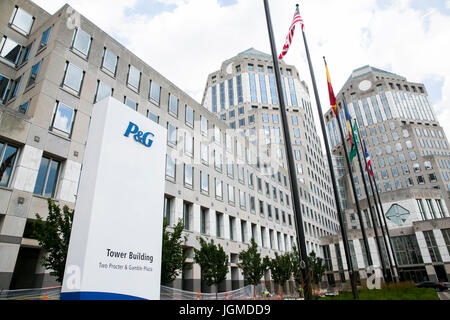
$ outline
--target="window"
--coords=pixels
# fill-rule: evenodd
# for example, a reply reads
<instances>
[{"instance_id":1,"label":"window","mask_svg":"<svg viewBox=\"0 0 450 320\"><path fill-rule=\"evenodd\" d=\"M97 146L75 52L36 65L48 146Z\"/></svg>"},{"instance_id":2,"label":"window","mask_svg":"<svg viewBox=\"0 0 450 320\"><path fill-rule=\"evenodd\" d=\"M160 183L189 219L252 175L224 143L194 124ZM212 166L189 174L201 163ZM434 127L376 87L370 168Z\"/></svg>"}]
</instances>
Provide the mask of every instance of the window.
<instances>
[{"instance_id":1,"label":"window","mask_svg":"<svg viewBox=\"0 0 450 320\"><path fill-rule=\"evenodd\" d=\"M17 95L18 90L19 90L22 77L23 76L21 76L16 79L10 82L8 93L5 97L6 97L6 101L8 101L16 97Z\"/></svg>"},{"instance_id":2,"label":"window","mask_svg":"<svg viewBox=\"0 0 450 320\"><path fill-rule=\"evenodd\" d=\"M21 49L21 45L10 39L9 39L5 36L3 36L2 40L0 43L0 57L13 64L16 65L17 62L19 58Z\"/></svg>"},{"instance_id":3,"label":"window","mask_svg":"<svg viewBox=\"0 0 450 320\"><path fill-rule=\"evenodd\" d=\"M191 219L193 206L192 204L187 202L183 202L183 221L184 229L189 230L190 230L191 226Z\"/></svg>"},{"instance_id":4,"label":"window","mask_svg":"<svg viewBox=\"0 0 450 320\"><path fill-rule=\"evenodd\" d=\"M17 66L19 66L23 64L28 61L34 41L31 43L26 47L22 47L19 59L18 58Z\"/></svg>"},{"instance_id":5,"label":"window","mask_svg":"<svg viewBox=\"0 0 450 320\"><path fill-rule=\"evenodd\" d=\"M208 195L209 191L209 174L205 173L206 172L201 171L201 191L207 193Z\"/></svg>"},{"instance_id":6,"label":"window","mask_svg":"<svg viewBox=\"0 0 450 320\"><path fill-rule=\"evenodd\" d=\"M29 106L30 100L26 102L19 106L19 109L18 109L20 113L25 114L26 114Z\"/></svg>"},{"instance_id":7,"label":"window","mask_svg":"<svg viewBox=\"0 0 450 320\"><path fill-rule=\"evenodd\" d=\"M50 27L42 33L41 42L40 41L38 50L39 51L44 48L48 45L48 41L50 40L50 35L52 31L52 27ZM28 54L29 56L29 51Z\"/></svg>"},{"instance_id":8,"label":"window","mask_svg":"<svg viewBox=\"0 0 450 320\"><path fill-rule=\"evenodd\" d=\"M178 117L178 100L176 97L169 93L169 113L177 117Z\"/></svg>"},{"instance_id":9,"label":"window","mask_svg":"<svg viewBox=\"0 0 450 320\"><path fill-rule=\"evenodd\" d=\"M436 219L436 213L431 199L426 199L426 201L429 213L430 213L431 219Z\"/></svg>"},{"instance_id":10,"label":"window","mask_svg":"<svg viewBox=\"0 0 450 320\"><path fill-rule=\"evenodd\" d=\"M152 81L150 81L150 86L149 99L154 102L158 105L160 104L160 98L161 88L156 82Z\"/></svg>"},{"instance_id":11,"label":"window","mask_svg":"<svg viewBox=\"0 0 450 320\"><path fill-rule=\"evenodd\" d=\"M18 153L18 148L0 141L0 187L8 187Z\"/></svg>"},{"instance_id":12,"label":"window","mask_svg":"<svg viewBox=\"0 0 450 320\"><path fill-rule=\"evenodd\" d=\"M31 71L27 85L27 89L28 88L33 85L34 85L36 81L39 74L40 69L41 61L40 61L32 67Z\"/></svg>"},{"instance_id":13,"label":"window","mask_svg":"<svg viewBox=\"0 0 450 320\"><path fill-rule=\"evenodd\" d=\"M201 160L204 164L209 165L209 149L208 145L201 143L200 147L201 151Z\"/></svg>"},{"instance_id":14,"label":"window","mask_svg":"<svg viewBox=\"0 0 450 320\"><path fill-rule=\"evenodd\" d=\"M116 55L106 48L104 48L103 55L102 67L103 69L109 71L115 78L117 68L118 60L118 56Z\"/></svg>"},{"instance_id":15,"label":"window","mask_svg":"<svg viewBox=\"0 0 450 320\"><path fill-rule=\"evenodd\" d=\"M186 124L193 128L194 126L194 110L188 106L186 104L185 109L185 120Z\"/></svg>"},{"instance_id":16,"label":"window","mask_svg":"<svg viewBox=\"0 0 450 320\"><path fill-rule=\"evenodd\" d=\"M159 116L151 112L148 112L147 117L154 122L159 124Z\"/></svg>"},{"instance_id":17,"label":"window","mask_svg":"<svg viewBox=\"0 0 450 320\"><path fill-rule=\"evenodd\" d=\"M185 133L184 139L185 137L185 153L190 156L192 157L194 153L194 139L191 134L187 131Z\"/></svg>"},{"instance_id":18,"label":"window","mask_svg":"<svg viewBox=\"0 0 450 320\"><path fill-rule=\"evenodd\" d=\"M186 186L193 187L193 168L191 165L185 164L184 167L184 183Z\"/></svg>"},{"instance_id":19,"label":"window","mask_svg":"<svg viewBox=\"0 0 450 320\"><path fill-rule=\"evenodd\" d=\"M216 150L214 150L214 161L215 169L219 171L222 171L222 157L221 153Z\"/></svg>"},{"instance_id":20,"label":"window","mask_svg":"<svg viewBox=\"0 0 450 320\"><path fill-rule=\"evenodd\" d=\"M5 100L9 92L9 87L10 79L5 77L0 74L0 102L4 103Z\"/></svg>"},{"instance_id":21,"label":"window","mask_svg":"<svg viewBox=\"0 0 450 320\"><path fill-rule=\"evenodd\" d=\"M39 195L49 198L54 198L56 191L58 177L61 163L59 161L43 156L41 162L39 169L37 178L33 193Z\"/></svg>"},{"instance_id":22,"label":"window","mask_svg":"<svg viewBox=\"0 0 450 320\"><path fill-rule=\"evenodd\" d=\"M223 237L223 231L224 227L223 222L223 214L219 212L216 212L216 236L219 238Z\"/></svg>"},{"instance_id":23,"label":"window","mask_svg":"<svg viewBox=\"0 0 450 320\"><path fill-rule=\"evenodd\" d=\"M83 70L71 63L67 61L66 63L63 81L62 86L64 88L74 91L75 94L79 96L80 94L81 89L85 73Z\"/></svg>"},{"instance_id":24,"label":"window","mask_svg":"<svg viewBox=\"0 0 450 320\"><path fill-rule=\"evenodd\" d=\"M63 103L57 101L55 105L55 110L51 127L52 131L60 132L66 134L70 136L73 126L75 115L75 110L68 106Z\"/></svg>"},{"instance_id":25,"label":"window","mask_svg":"<svg viewBox=\"0 0 450 320\"><path fill-rule=\"evenodd\" d=\"M167 155L166 158L166 177L170 178L173 180L175 180L176 168L176 163L174 159L169 155Z\"/></svg>"},{"instance_id":26,"label":"window","mask_svg":"<svg viewBox=\"0 0 450 320\"><path fill-rule=\"evenodd\" d=\"M444 208L442 202L442 200L441 199L437 199L435 200L438 208L439 213L441 218L445 218L445 213Z\"/></svg>"},{"instance_id":27,"label":"window","mask_svg":"<svg viewBox=\"0 0 450 320\"><path fill-rule=\"evenodd\" d=\"M99 80L97 82L97 86L95 98L94 103L96 103L110 96L112 96L113 90L112 88L107 85L103 82Z\"/></svg>"},{"instance_id":28,"label":"window","mask_svg":"<svg viewBox=\"0 0 450 320\"><path fill-rule=\"evenodd\" d=\"M215 194L216 198L217 198L221 200L223 199L223 185L222 181L216 178L215 179Z\"/></svg>"},{"instance_id":29,"label":"window","mask_svg":"<svg viewBox=\"0 0 450 320\"><path fill-rule=\"evenodd\" d=\"M228 185L228 200L230 204L234 205L235 201L235 189L232 185Z\"/></svg>"},{"instance_id":30,"label":"window","mask_svg":"<svg viewBox=\"0 0 450 320\"><path fill-rule=\"evenodd\" d=\"M200 232L203 234L207 234L207 229L208 213L208 209L201 207L200 212Z\"/></svg>"},{"instance_id":31,"label":"window","mask_svg":"<svg viewBox=\"0 0 450 320\"><path fill-rule=\"evenodd\" d=\"M177 128L171 124L169 122L167 126L168 131L167 140L168 138L168 143L175 145L177 144Z\"/></svg>"},{"instance_id":32,"label":"window","mask_svg":"<svg viewBox=\"0 0 450 320\"><path fill-rule=\"evenodd\" d=\"M172 198L165 196L164 199L164 217L168 225L172 224L171 223L171 214L172 208L171 210L174 200L174 198Z\"/></svg>"},{"instance_id":33,"label":"window","mask_svg":"<svg viewBox=\"0 0 450 320\"><path fill-rule=\"evenodd\" d=\"M139 91L140 87L140 81L141 75L140 71L133 66L131 65L129 65L128 76L127 80L127 84L138 91Z\"/></svg>"},{"instance_id":34,"label":"window","mask_svg":"<svg viewBox=\"0 0 450 320\"><path fill-rule=\"evenodd\" d=\"M8 25L17 31L27 36L30 34L33 24L34 24L35 18L27 12L17 6L15 6L11 17Z\"/></svg>"},{"instance_id":35,"label":"window","mask_svg":"<svg viewBox=\"0 0 450 320\"><path fill-rule=\"evenodd\" d=\"M136 111L138 110L138 103L133 100L130 98L125 96L124 99L124 104L128 106L132 109Z\"/></svg>"},{"instance_id":36,"label":"window","mask_svg":"<svg viewBox=\"0 0 450 320\"><path fill-rule=\"evenodd\" d=\"M208 121L204 116L200 116L200 120L201 130L202 135L207 135L208 127Z\"/></svg>"},{"instance_id":37,"label":"window","mask_svg":"<svg viewBox=\"0 0 450 320\"><path fill-rule=\"evenodd\" d=\"M74 49L86 57L88 57L90 49L92 39L91 36L84 31L79 28L76 28L75 31L73 40L72 45L72 49Z\"/></svg>"},{"instance_id":38,"label":"window","mask_svg":"<svg viewBox=\"0 0 450 320\"><path fill-rule=\"evenodd\" d=\"M433 231L424 231L423 233L425 238L428 249L432 262L436 263L437 262L442 262L442 260L434 235Z\"/></svg>"}]
</instances>

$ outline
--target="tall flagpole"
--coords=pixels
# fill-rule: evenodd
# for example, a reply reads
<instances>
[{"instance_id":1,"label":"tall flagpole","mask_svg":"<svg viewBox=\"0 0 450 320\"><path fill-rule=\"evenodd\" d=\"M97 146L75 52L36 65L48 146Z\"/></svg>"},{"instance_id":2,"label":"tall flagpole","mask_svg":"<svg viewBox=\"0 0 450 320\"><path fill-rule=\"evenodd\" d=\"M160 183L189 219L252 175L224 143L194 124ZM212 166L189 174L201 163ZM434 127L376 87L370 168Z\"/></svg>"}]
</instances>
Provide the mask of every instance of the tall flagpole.
<instances>
[{"instance_id":1,"label":"tall flagpole","mask_svg":"<svg viewBox=\"0 0 450 320\"><path fill-rule=\"evenodd\" d=\"M296 172L293 151L291 147L291 142L284 98L283 94L282 81L273 31L268 0L264 0L265 11L271 47L276 79L279 102L280 102L280 110L283 130L287 157L289 177L293 200L293 205L294 215L296 219L297 235L297 240L299 247L300 260L303 261L305 268L301 268L304 285L303 289L305 300L312 300L312 294L309 278L310 274L304 228L303 218L301 212L298 182Z\"/></svg>"},{"instance_id":2,"label":"tall flagpole","mask_svg":"<svg viewBox=\"0 0 450 320\"><path fill-rule=\"evenodd\" d=\"M377 197L384 223L387 235L391 249L392 255L394 261L394 265L396 273L395 275L398 283L400 281L400 277L398 269L398 264L394 250L394 249L388 226L385 215L378 189L376 186L376 182L374 178L373 177L373 182L375 186L375 193Z\"/></svg>"},{"instance_id":3,"label":"tall flagpole","mask_svg":"<svg viewBox=\"0 0 450 320\"><path fill-rule=\"evenodd\" d=\"M387 255L389 262L389 267L391 274L391 279L397 282L397 278L394 272L394 268L391 257L390 253L390 249L387 242L386 238L386 234L384 230L384 227L386 227L386 231L388 226L383 226L383 222L381 218L380 209L379 211L378 203L375 192L376 187L373 182L372 177L369 171L368 178L370 183L370 187L372 192L372 196L374 201L379 223L382 233L384 243L386 250ZM366 168L370 169L372 173L374 171L369 167L365 153L367 148L365 139L362 141L364 142L363 147L364 145L364 156ZM380 202L380 206L381 208L381 204Z\"/></svg>"},{"instance_id":4,"label":"tall flagpole","mask_svg":"<svg viewBox=\"0 0 450 320\"><path fill-rule=\"evenodd\" d=\"M373 264L367 237L362 218L361 210L358 197L355 186L354 179L348 152L345 141L346 141L343 131L342 125L339 118L339 114L338 109L336 113L337 115L337 119L342 145L344 150L347 167L349 174L354 197L358 216L360 223L361 230L363 238L364 247L366 254L367 258L367 262L370 267ZM323 57L326 66L327 65L325 57Z\"/></svg>"},{"instance_id":5,"label":"tall flagpole","mask_svg":"<svg viewBox=\"0 0 450 320\"><path fill-rule=\"evenodd\" d=\"M373 209L365 177L360 154L357 146L356 145L357 149L357 155L363 183L366 196L372 221L373 227L375 234L377 249L383 272L383 277L386 282L387 278L386 266L385 264L383 255L381 250L381 246L378 234L378 230L376 224L376 218ZM358 124L355 122L358 132L357 134L359 138L360 137ZM362 151L362 146L360 142L361 148ZM364 154L364 158L365 160L365 156Z\"/></svg>"},{"instance_id":6,"label":"tall flagpole","mask_svg":"<svg viewBox=\"0 0 450 320\"><path fill-rule=\"evenodd\" d=\"M337 210L342 237L345 254L349 273L353 296L354 299L358 299L358 293L357 291L355 275L352 263L346 228L344 222L343 218L343 214L339 197L335 174L333 166L331 153L325 127L324 119L316 82L313 68L310 55L305 33L302 27L302 33L309 66L311 78L312 82L317 106L321 125L322 133L325 145L331 178L334 194L335 202ZM298 9L298 3L297 6L297 11Z\"/></svg>"}]
</instances>

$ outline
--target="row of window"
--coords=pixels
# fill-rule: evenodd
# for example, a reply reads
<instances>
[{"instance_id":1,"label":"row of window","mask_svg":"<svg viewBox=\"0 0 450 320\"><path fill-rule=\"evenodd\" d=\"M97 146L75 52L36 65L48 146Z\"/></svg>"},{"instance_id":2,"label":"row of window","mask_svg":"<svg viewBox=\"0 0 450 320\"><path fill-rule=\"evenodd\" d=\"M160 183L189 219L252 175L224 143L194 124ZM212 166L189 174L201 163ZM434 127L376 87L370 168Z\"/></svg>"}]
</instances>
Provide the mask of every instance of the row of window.
<instances>
[{"instance_id":1,"label":"row of window","mask_svg":"<svg viewBox=\"0 0 450 320\"><path fill-rule=\"evenodd\" d=\"M227 215L219 212L216 212L214 217L210 216L210 210L203 207L200 208L200 217L194 217L193 204L185 201L183 203L183 222L185 230L192 231L196 231L206 235L211 235L220 238L226 238L234 241L238 241L238 230L240 233L240 240L244 243L249 243L251 238L255 239L262 247L282 251L287 251L291 250L291 245L295 242L293 237L262 226L257 225L241 219L238 226L238 219L229 215L226 222ZM165 197L164 216L169 225L171 223L175 198ZM199 218L200 222L200 230L193 230L193 220ZM214 218L214 223L216 227L215 230L211 230L210 225L211 218ZM228 223L229 234L225 234L225 223ZM249 230L249 226L251 234L247 234Z\"/></svg>"},{"instance_id":2,"label":"row of window","mask_svg":"<svg viewBox=\"0 0 450 320\"><path fill-rule=\"evenodd\" d=\"M45 156L43 156L39 168L37 178L35 184L33 194L40 195L46 197L53 198L55 195L61 167L61 161ZM19 152L19 147L0 141L0 187L8 188L10 185L14 171L17 165L17 161Z\"/></svg>"},{"instance_id":3,"label":"row of window","mask_svg":"<svg viewBox=\"0 0 450 320\"><path fill-rule=\"evenodd\" d=\"M392 237L392 245L396 260L399 266L415 265L424 263L423 257L415 234L407 235ZM438 245L433 231L424 231L423 233L427 247L428 252L433 263L439 263L443 262L442 255ZM332 271L332 260L330 252L330 246L326 245L327 246L322 246L324 254L324 258L328 271ZM450 253L450 229L442 229L436 231L442 233L447 249L448 253ZM335 253L337 253L339 263L340 249L340 244L335 244ZM364 257L365 266L367 267L367 258L365 255L365 250L361 250ZM363 240L359 239L361 248L364 248ZM349 244L353 245L354 240L350 240Z\"/></svg>"},{"instance_id":4,"label":"row of window","mask_svg":"<svg viewBox=\"0 0 450 320\"><path fill-rule=\"evenodd\" d=\"M288 194L279 189L275 186L271 187L268 182L264 182L265 188L265 194L268 199L273 199L273 200L290 207L290 198ZM183 164L183 184L190 189L194 189L194 182L195 170L193 166L189 164ZM209 174L199 169L199 188L202 193L210 195L210 184L212 180ZM166 156L166 177L169 181L176 182L176 161L169 155ZM223 193L223 181L217 178L214 178L214 183L215 189L214 194L216 198L222 200L224 199ZM247 208L247 199L245 191L239 190L239 206L244 209ZM228 185L228 202L233 205L236 201L235 196L235 187L231 185ZM238 179L241 184L245 184L244 166L237 166L238 174ZM247 179L249 188L254 190L254 174L248 170L248 175ZM250 210L254 212L256 208L255 197L249 194L249 204ZM257 190L261 194L263 194L263 182L261 178L257 176L256 181ZM234 170L227 169L227 176L234 179ZM267 215L271 218L272 212L270 208ZM264 211L260 205L260 214L264 215ZM279 209L275 209L276 216ZM229 168L233 166L232 165L227 167Z\"/></svg>"}]
</instances>

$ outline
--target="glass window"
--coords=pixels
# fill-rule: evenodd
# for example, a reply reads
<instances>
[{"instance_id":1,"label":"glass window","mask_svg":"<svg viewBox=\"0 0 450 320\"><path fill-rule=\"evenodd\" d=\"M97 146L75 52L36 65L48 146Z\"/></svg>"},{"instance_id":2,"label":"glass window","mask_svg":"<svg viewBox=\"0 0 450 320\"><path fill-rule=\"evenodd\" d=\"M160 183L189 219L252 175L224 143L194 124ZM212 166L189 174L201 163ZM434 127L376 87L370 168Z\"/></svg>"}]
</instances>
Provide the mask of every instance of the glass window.
<instances>
[{"instance_id":1,"label":"glass window","mask_svg":"<svg viewBox=\"0 0 450 320\"><path fill-rule=\"evenodd\" d=\"M67 134L70 135L70 134L72 130L75 113L74 109L60 102L56 103L55 111L53 119L52 128Z\"/></svg>"},{"instance_id":2,"label":"glass window","mask_svg":"<svg viewBox=\"0 0 450 320\"><path fill-rule=\"evenodd\" d=\"M132 109L136 111L137 111L138 105L138 103L128 97L125 97L124 100L124 104L128 106Z\"/></svg>"},{"instance_id":3,"label":"glass window","mask_svg":"<svg viewBox=\"0 0 450 320\"><path fill-rule=\"evenodd\" d=\"M174 115L178 117L178 99L176 97L169 93L169 112Z\"/></svg>"},{"instance_id":4,"label":"glass window","mask_svg":"<svg viewBox=\"0 0 450 320\"><path fill-rule=\"evenodd\" d=\"M185 164L184 167L184 184L191 187L193 186L193 168L191 165Z\"/></svg>"},{"instance_id":5,"label":"glass window","mask_svg":"<svg viewBox=\"0 0 450 320\"><path fill-rule=\"evenodd\" d=\"M208 127L208 121L204 116L200 116L201 128L201 132L203 135L207 135Z\"/></svg>"},{"instance_id":6,"label":"glass window","mask_svg":"<svg viewBox=\"0 0 450 320\"><path fill-rule=\"evenodd\" d=\"M216 198L222 199L223 197L223 192L222 185L223 187L222 181L216 178L215 179L215 194Z\"/></svg>"},{"instance_id":7,"label":"glass window","mask_svg":"<svg viewBox=\"0 0 450 320\"><path fill-rule=\"evenodd\" d=\"M167 126L168 130L168 133L167 138L169 143L176 145L177 143L177 128L171 124L169 122Z\"/></svg>"},{"instance_id":8,"label":"glass window","mask_svg":"<svg viewBox=\"0 0 450 320\"><path fill-rule=\"evenodd\" d=\"M10 81L11 80L5 77L0 74L0 101L3 102L6 98L9 91L8 90Z\"/></svg>"},{"instance_id":9,"label":"glass window","mask_svg":"<svg viewBox=\"0 0 450 320\"><path fill-rule=\"evenodd\" d=\"M148 115L147 115L149 119L156 123L159 123L159 116L151 112L148 112Z\"/></svg>"},{"instance_id":10,"label":"glass window","mask_svg":"<svg viewBox=\"0 0 450 320\"><path fill-rule=\"evenodd\" d=\"M209 193L209 174L205 173L206 172L201 172L201 191L208 193Z\"/></svg>"},{"instance_id":11,"label":"glass window","mask_svg":"<svg viewBox=\"0 0 450 320\"><path fill-rule=\"evenodd\" d=\"M194 110L188 106L186 104L185 108L186 112L185 113L185 120L186 124L187 124L191 127L195 126L194 125Z\"/></svg>"},{"instance_id":12,"label":"glass window","mask_svg":"<svg viewBox=\"0 0 450 320\"><path fill-rule=\"evenodd\" d=\"M152 81L150 83L150 89L149 96L150 100L154 101L155 102L159 105L160 103L160 98L161 88L156 82Z\"/></svg>"},{"instance_id":13,"label":"glass window","mask_svg":"<svg viewBox=\"0 0 450 320\"><path fill-rule=\"evenodd\" d=\"M10 86L8 94L6 97L7 101L8 101L16 97L17 95L18 90L19 90L22 77L21 75L20 77L10 82Z\"/></svg>"},{"instance_id":14,"label":"glass window","mask_svg":"<svg viewBox=\"0 0 450 320\"><path fill-rule=\"evenodd\" d=\"M140 81L141 75L140 71L133 66L131 65L129 65L128 75L127 84L136 89L137 90L141 89L140 88Z\"/></svg>"},{"instance_id":15,"label":"glass window","mask_svg":"<svg viewBox=\"0 0 450 320\"><path fill-rule=\"evenodd\" d=\"M166 160L166 177L168 177L174 179L175 179L176 167L176 163L174 159L169 155L167 155Z\"/></svg>"},{"instance_id":16,"label":"glass window","mask_svg":"<svg viewBox=\"0 0 450 320\"><path fill-rule=\"evenodd\" d=\"M4 36L0 44L0 57L16 65L17 62L20 55L21 49L21 45L10 39L9 39L5 36Z\"/></svg>"},{"instance_id":17,"label":"glass window","mask_svg":"<svg viewBox=\"0 0 450 320\"><path fill-rule=\"evenodd\" d=\"M35 84L36 81L39 74L41 63L41 61L40 61L32 67L31 71L27 85L27 88Z\"/></svg>"},{"instance_id":18,"label":"glass window","mask_svg":"<svg viewBox=\"0 0 450 320\"><path fill-rule=\"evenodd\" d=\"M75 30L74 37L72 45L72 47L87 57L88 56L91 44L91 36L84 31L78 28L76 29Z\"/></svg>"},{"instance_id":19,"label":"glass window","mask_svg":"<svg viewBox=\"0 0 450 320\"><path fill-rule=\"evenodd\" d=\"M103 55L103 60L102 67L107 70L110 71L115 77L116 73L118 60L118 56L116 55L106 48L104 48Z\"/></svg>"},{"instance_id":20,"label":"glass window","mask_svg":"<svg viewBox=\"0 0 450 320\"><path fill-rule=\"evenodd\" d=\"M73 64L66 61L65 76L64 74L63 86L74 90L79 96L81 88L85 72L81 69Z\"/></svg>"},{"instance_id":21,"label":"glass window","mask_svg":"<svg viewBox=\"0 0 450 320\"><path fill-rule=\"evenodd\" d=\"M265 75L261 74L260 73L259 78L260 85L261 97L262 103L268 103L267 92L265 79Z\"/></svg>"},{"instance_id":22,"label":"glass window","mask_svg":"<svg viewBox=\"0 0 450 320\"><path fill-rule=\"evenodd\" d=\"M110 96L112 96L112 88L107 85L103 82L99 80L98 79L96 94L95 99L95 103L96 103Z\"/></svg>"},{"instance_id":23,"label":"glass window","mask_svg":"<svg viewBox=\"0 0 450 320\"><path fill-rule=\"evenodd\" d=\"M23 64L28 61L28 60L30 56L31 50L34 43L34 41L31 43L26 47L22 47L21 53L17 63L18 66Z\"/></svg>"},{"instance_id":24,"label":"glass window","mask_svg":"<svg viewBox=\"0 0 450 320\"><path fill-rule=\"evenodd\" d=\"M17 6L15 6L12 15L8 24L16 30L26 35L29 35L30 33L35 20L35 18L30 14Z\"/></svg>"},{"instance_id":25,"label":"glass window","mask_svg":"<svg viewBox=\"0 0 450 320\"><path fill-rule=\"evenodd\" d=\"M256 85L255 74L251 73L252 74L249 74L250 87L251 101L252 102L258 102L256 89Z\"/></svg>"},{"instance_id":26,"label":"glass window","mask_svg":"<svg viewBox=\"0 0 450 320\"><path fill-rule=\"evenodd\" d=\"M194 152L194 139L191 134L187 131L185 133L185 151L188 155L193 156Z\"/></svg>"},{"instance_id":27,"label":"glass window","mask_svg":"<svg viewBox=\"0 0 450 320\"><path fill-rule=\"evenodd\" d=\"M8 187L17 156L18 152L18 148L4 143L0 141L0 187Z\"/></svg>"},{"instance_id":28,"label":"glass window","mask_svg":"<svg viewBox=\"0 0 450 320\"><path fill-rule=\"evenodd\" d=\"M37 178L33 194L41 195L48 198L54 198L56 191L57 183L60 167L61 162L44 156L43 155L39 169Z\"/></svg>"},{"instance_id":29,"label":"glass window","mask_svg":"<svg viewBox=\"0 0 450 320\"><path fill-rule=\"evenodd\" d=\"M442 262L442 260L434 235L433 231L424 231L423 233L425 238L428 249L432 262L436 263L437 262Z\"/></svg>"},{"instance_id":30,"label":"glass window","mask_svg":"<svg viewBox=\"0 0 450 320\"><path fill-rule=\"evenodd\" d=\"M50 36L51 33L52 27L50 27L44 31L42 35L38 50L38 51L47 46L49 42Z\"/></svg>"},{"instance_id":31,"label":"glass window","mask_svg":"<svg viewBox=\"0 0 450 320\"><path fill-rule=\"evenodd\" d=\"M26 102L19 106L19 112L23 114L26 114L29 106L30 100Z\"/></svg>"}]
</instances>

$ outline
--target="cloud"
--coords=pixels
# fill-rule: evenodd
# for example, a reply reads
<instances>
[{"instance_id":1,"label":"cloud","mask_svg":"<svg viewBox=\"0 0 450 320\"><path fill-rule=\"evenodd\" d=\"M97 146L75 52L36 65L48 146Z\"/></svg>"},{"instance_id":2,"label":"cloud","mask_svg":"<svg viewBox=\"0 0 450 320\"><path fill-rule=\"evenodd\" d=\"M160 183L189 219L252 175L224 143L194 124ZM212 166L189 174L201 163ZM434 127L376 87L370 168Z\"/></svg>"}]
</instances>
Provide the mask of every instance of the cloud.
<instances>
[{"instance_id":1,"label":"cloud","mask_svg":"<svg viewBox=\"0 0 450 320\"><path fill-rule=\"evenodd\" d=\"M450 42L446 31L450 29L450 17L440 10L415 5L413 0L386 1L382 0L349 1L322 0L318 1L305 1L301 3L301 13L305 23L305 29L312 58L323 110L327 110L329 105L324 67L322 56L326 56L335 92L339 91L354 69L368 64L406 77L411 82L423 82L428 90L442 126L450 133L450 60L447 56L450 51ZM162 10L157 13L134 9L142 5L142 0L121 1L115 0L35 0L52 14L66 2L116 39L123 39L122 44L198 101L201 102L208 74L219 69L223 61L251 47L270 54L270 49L263 1L237 0L233 1L175 0L163 1L171 10ZM269 1L278 52L282 47L293 16L297 0ZM300 28L297 28L293 44L285 60L289 64L294 64L299 70L301 78L309 85L313 102L312 87ZM427 80L441 78L440 87L436 81L427 82ZM450 0L446 0L446 6L450 9Z\"/></svg>"}]
</instances>

